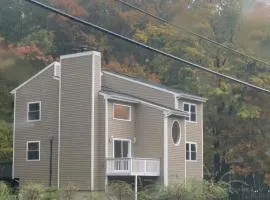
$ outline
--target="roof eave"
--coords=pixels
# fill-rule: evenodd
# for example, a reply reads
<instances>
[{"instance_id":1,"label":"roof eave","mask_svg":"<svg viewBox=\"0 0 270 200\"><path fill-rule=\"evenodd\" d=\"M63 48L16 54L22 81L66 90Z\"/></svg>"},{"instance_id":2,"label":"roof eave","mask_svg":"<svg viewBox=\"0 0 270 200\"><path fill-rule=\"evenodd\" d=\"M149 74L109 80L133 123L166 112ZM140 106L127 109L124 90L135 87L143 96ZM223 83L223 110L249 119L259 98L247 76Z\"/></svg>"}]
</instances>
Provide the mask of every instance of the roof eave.
<instances>
[{"instance_id":1,"label":"roof eave","mask_svg":"<svg viewBox=\"0 0 270 200\"><path fill-rule=\"evenodd\" d=\"M206 98L201 97L187 94L179 94L177 97L177 99L188 99L204 103L207 102L208 99Z\"/></svg>"},{"instance_id":2,"label":"roof eave","mask_svg":"<svg viewBox=\"0 0 270 200\"><path fill-rule=\"evenodd\" d=\"M10 92L10 94L15 94L18 89L19 89L28 83L33 79L40 75L41 74L45 71L53 66L57 63L60 63L58 62L54 61L56 62L54 62L50 64L34 75L25 81L17 87Z\"/></svg>"}]
</instances>

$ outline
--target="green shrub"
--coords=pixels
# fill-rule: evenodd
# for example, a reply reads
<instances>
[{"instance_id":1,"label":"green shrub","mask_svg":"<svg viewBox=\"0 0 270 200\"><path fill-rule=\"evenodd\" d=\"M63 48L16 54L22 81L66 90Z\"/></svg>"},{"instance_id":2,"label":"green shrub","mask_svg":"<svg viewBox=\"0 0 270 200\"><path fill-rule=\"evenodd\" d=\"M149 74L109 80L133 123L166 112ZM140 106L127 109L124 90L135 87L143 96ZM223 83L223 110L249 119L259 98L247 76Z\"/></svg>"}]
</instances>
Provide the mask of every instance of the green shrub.
<instances>
[{"instance_id":1,"label":"green shrub","mask_svg":"<svg viewBox=\"0 0 270 200\"><path fill-rule=\"evenodd\" d=\"M160 186L156 185L149 187L138 193L138 199L141 200L227 200L229 199L228 190L225 184L221 183L216 183L204 181L199 181L191 180L193 181L188 181L185 183L179 183L171 184L167 187Z\"/></svg>"},{"instance_id":2,"label":"green shrub","mask_svg":"<svg viewBox=\"0 0 270 200\"><path fill-rule=\"evenodd\" d=\"M19 200L43 200L43 199L45 196L45 188L42 184L38 184L30 182L25 184L24 184L20 189L18 197L19 197Z\"/></svg>"},{"instance_id":3,"label":"green shrub","mask_svg":"<svg viewBox=\"0 0 270 200\"><path fill-rule=\"evenodd\" d=\"M107 195L106 193L107 199L125 200L135 199L134 198L134 193L131 185L123 181L113 181L109 183L107 190Z\"/></svg>"},{"instance_id":4,"label":"green shrub","mask_svg":"<svg viewBox=\"0 0 270 200\"><path fill-rule=\"evenodd\" d=\"M0 200L12 200L16 198L11 194L11 190L10 189L4 182L0 182Z\"/></svg>"},{"instance_id":5,"label":"green shrub","mask_svg":"<svg viewBox=\"0 0 270 200\"><path fill-rule=\"evenodd\" d=\"M78 190L78 188L76 186L71 183L69 183L69 184L62 188L61 191L61 198L65 200L73 200L75 197L75 195Z\"/></svg>"}]
</instances>

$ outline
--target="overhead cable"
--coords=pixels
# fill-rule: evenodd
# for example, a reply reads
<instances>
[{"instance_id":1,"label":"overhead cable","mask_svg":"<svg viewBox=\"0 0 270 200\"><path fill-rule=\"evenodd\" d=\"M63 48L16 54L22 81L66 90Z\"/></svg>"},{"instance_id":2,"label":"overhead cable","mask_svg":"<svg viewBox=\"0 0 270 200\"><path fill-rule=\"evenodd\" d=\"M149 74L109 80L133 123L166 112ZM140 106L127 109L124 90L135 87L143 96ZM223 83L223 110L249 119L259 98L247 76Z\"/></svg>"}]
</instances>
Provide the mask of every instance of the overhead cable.
<instances>
[{"instance_id":1,"label":"overhead cable","mask_svg":"<svg viewBox=\"0 0 270 200\"><path fill-rule=\"evenodd\" d=\"M220 47L224 48L235 53L244 57L246 57L255 61L260 62L266 65L270 66L270 64L267 62L263 60L239 51L235 49L229 47L214 40L207 38L209 37L204 36L192 31L189 29L183 26L180 26L170 22L167 20L157 16L151 13L133 5L125 1L121 0L114 0L123 4L128 7L138 11L159 21L165 24L173 27L179 29L183 30L201 39L216 45Z\"/></svg>"},{"instance_id":2,"label":"overhead cable","mask_svg":"<svg viewBox=\"0 0 270 200\"><path fill-rule=\"evenodd\" d=\"M270 93L270 90L257 86L252 84L224 74L215 71L207 68L195 63L193 63L184 59L180 58L176 56L160 50L152 47L145 44L132 39L119 34L112 31L99 26L90 22L88 22L80 18L71 15L58 9L51 7L47 5L34 0L24 0L39 7L55 13L63 16L69 19L90 27L95 29L99 31L110 35L130 43L159 54L172 59L186 64L192 67L197 68L212 74L232 81L249 87L254 89L268 93Z\"/></svg>"}]
</instances>

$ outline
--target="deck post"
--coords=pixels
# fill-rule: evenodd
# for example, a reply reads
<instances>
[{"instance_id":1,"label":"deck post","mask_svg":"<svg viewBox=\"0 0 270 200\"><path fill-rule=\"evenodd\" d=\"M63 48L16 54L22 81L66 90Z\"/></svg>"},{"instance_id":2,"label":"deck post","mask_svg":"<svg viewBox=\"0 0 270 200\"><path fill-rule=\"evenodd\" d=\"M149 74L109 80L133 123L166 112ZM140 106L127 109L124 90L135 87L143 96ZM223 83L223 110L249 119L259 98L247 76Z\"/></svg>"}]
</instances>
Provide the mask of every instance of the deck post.
<instances>
[{"instance_id":1,"label":"deck post","mask_svg":"<svg viewBox=\"0 0 270 200\"><path fill-rule=\"evenodd\" d=\"M137 183L137 175L135 175L135 200L137 200L137 195L138 189L137 186L138 188Z\"/></svg>"}]
</instances>

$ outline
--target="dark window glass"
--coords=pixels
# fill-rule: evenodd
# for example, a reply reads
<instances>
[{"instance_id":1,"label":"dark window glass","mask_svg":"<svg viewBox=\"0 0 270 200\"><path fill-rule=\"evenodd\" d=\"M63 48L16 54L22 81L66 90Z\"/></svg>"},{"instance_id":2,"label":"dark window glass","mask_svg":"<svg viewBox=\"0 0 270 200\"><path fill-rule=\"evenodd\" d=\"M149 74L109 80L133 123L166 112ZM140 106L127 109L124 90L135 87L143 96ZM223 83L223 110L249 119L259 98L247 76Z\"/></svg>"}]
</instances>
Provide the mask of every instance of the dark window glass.
<instances>
[{"instance_id":1,"label":"dark window glass","mask_svg":"<svg viewBox=\"0 0 270 200\"><path fill-rule=\"evenodd\" d=\"M196 152L191 152L191 160L196 160Z\"/></svg>"},{"instance_id":2,"label":"dark window glass","mask_svg":"<svg viewBox=\"0 0 270 200\"><path fill-rule=\"evenodd\" d=\"M184 111L190 112L189 111L189 104L184 104Z\"/></svg>"},{"instance_id":3,"label":"dark window glass","mask_svg":"<svg viewBox=\"0 0 270 200\"><path fill-rule=\"evenodd\" d=\"M180 138L180 126L178 122L176 120L173 124L172 129L172 137L174 144L177 144L179 142Z\"/></svg>"},{"instance_id":4,"label":"dark window glass","mask_svg":"<svg viewBox=\"0 0 270 200\"><path fill-rule=\"evenodd\" d=\"M40 108L40 104L38 103L32 103L30 104L29 105L29 111L38 111Z\"/></svg>"},{"instance_id":5,"label":"dark window glass","mask_svg":"<svg viewBox=\"0 0 270 200\"><path fill-rule=\"evenodd\" d=\"M186 160L190 160L189 155L190 155L189 152L186 152Z\"/></svg>"},{"instance_id":6,"label":"dark window glass","mask_svg":"<svg viewBox=\"0 0 270 200\"><path fill-rule=\"evenodd\" d=\"M114 143L114 157L117 158L121 158L122 157L122 153L121 148L122 150L121 145L121 141L115 140Z\"/></svg>"},{"instance_id":7,"label":"dark window glass","mask_svg":"<svg viewBox=\"0 0 270 200\"><path fill-rule=\"evenodd\" d=\"M39 143L37 142L33 143L28 143L28 150L37 150L38 152L39 148Z\"/></svg>"},{"instance_id":8,"label":"dark window glass","mask_svg":"<svg viewBox=\"0 0 270 200\"><path fill-rule=\"evenodd\" d=\"M40 120L40 103L30 103L28 106L28 120Z\"/></svg>"},{"instance_id":9,"label":"dark window glass","mask_svg":"<svg viewBox=\"0 0 270 200\"><path fill-rule=\"evenodd\" d=\"M195 144L191 144L191 151L196 151L196 145Z\"/></svg>"},{"instance_id":10,"label":"dark window glass","mask_svg":"<svg viewBox=\"0 0 270 200\"><path fill-rule=\"evenodd\" d=\"M195 112L195 106L193 105L191 105L191 109L190 110L191 112Z\"/></svg>"},{"instance_id":11,"label":"dark window glass","mask_svg":"<svg viewBox=\"0 0 270 200\"><path fill-rule=\"evenodd\" d=\"M30 142L28 143L27 152L27 160L39 160L39 142Z\"/></svg>"},{"instance_id":12,"label":"dark window glass","mask_svg":"<svg viewBox=\"0 0 270 200\"><path fill-rule=\"evenodd\" d=\"M28 151L28 160L39 160L39 151Z\"/></svg>"},{"instance_id":13,"label":"dark window glass","mask_svg":"<svg viewBox=\"0 0 270 200\"><path fill-rule=\"evenodd\" d=\"M190 116L190 120L195 122L196 120L196 114L195 113L191 113Z\"/></svg>"}]
</instances>

